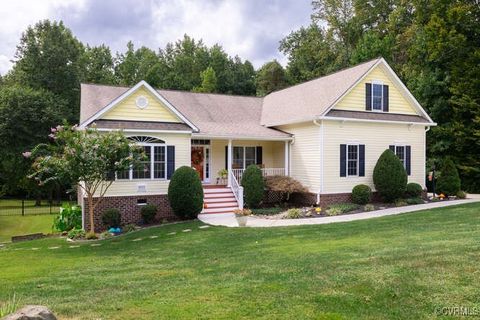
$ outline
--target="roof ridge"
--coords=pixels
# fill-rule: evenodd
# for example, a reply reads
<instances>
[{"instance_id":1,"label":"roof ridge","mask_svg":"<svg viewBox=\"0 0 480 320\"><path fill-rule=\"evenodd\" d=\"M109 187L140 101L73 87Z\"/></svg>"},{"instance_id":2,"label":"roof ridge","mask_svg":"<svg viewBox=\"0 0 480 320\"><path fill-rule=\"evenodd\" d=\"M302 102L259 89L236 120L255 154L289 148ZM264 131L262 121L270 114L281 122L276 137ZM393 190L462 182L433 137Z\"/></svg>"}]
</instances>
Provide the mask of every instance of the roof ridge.
<instances>
[{"instance_id":1,"label":"roof ridge","mask_svg":"<svg viewBox=\"0 0 480 320\"><path fill-rule=\"evenodd\" d=\"M272 94L277 93L281 91L287 90L297 86L304 85L304 84L325 78L350 69L356 68L371 62L376 61L383 59L382 57L377 57L379 58L372 59L359 64L348 67L343 68L328 74L321 76L302 82L293 85L274 91L271 92L265 96L264 97L264 98Z\"/></svg>"},{"instance_id":2,"label":"roof ridge","mask_svg":"<svg viewBox=\"0 0 480 320\"><path fill-rule=\"evenodd\" d=\"M231 94L225 93L218 93L198 92L194 92L186 90L157 88L153 87L151 88L155 89L153 90L160 91L179 92L191 94L215 95L221 96L236 97L246 98L263 99L263 97L252 96L246 95ZM128 86L116 84L108 84L90 83L82 82L81 85L95 86L110 87L129 89L133 87L134 86Z\"/></svg>"}]
</instances>

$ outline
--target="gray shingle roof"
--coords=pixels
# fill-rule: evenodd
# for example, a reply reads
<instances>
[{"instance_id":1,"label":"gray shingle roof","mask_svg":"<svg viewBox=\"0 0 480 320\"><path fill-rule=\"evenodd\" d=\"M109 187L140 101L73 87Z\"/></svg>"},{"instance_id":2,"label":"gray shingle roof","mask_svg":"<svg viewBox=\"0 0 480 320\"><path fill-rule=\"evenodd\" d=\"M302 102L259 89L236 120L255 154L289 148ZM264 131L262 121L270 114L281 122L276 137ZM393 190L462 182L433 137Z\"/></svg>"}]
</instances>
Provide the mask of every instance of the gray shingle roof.
<instances>
[{"instance_id":1,"label":"gray shingle roof","mask_svg":"<svg viewBox=\"0 0 480 320\"><path fill-rule=\"evenodd\" d=\"M339 98L377 63L381 59L375 59L347 69L342 70L326 76L309 81L278 91L272 93L264 97L261 124L267 126L273 126L291 123L307 121L314 119L319 116L335 103Z\"/></svg>"}]
</instances>

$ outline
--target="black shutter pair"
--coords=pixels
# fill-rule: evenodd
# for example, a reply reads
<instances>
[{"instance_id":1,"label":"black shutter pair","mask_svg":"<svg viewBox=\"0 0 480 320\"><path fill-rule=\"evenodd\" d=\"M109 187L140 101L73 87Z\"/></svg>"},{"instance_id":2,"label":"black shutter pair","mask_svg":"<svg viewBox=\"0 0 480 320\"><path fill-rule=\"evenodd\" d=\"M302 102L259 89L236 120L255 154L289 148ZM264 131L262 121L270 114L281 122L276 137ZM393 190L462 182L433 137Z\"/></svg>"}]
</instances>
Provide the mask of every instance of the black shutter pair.
<instances>
[{"instance_id":1,"label":"black shutter pair","mask_svg":"<svg viewBox=\"0 0 480 320\"><path fill-rule=\"evenodd\" d=\"M346 177L347 175L347 145L345 144L341 144L340 147L340 177ZM362 177L365 176L365 145L360 144L358 149L359 155L359 170L358 175Z\"/></svg>"},{"instance_id":2,"label":"black shutter pair","mask_svg":"<svg viewBox=\"0 0 480 320\"><path fill-rule=\"evenodd\" d=\"M366 97L365 105L365 109L368 111L372 111L372 84L370 83L366 83L365 85L366 93L365 97ZM383 111L388 113L389 109L389 86L387 85L383 85Z\"/></svg>"},{"instance_id":3,"label":"black shutter pair","mask_svg":"<svg viewBox=\"0 0 480 320\"><path fill-rule=\"evenodd\" d=\"M261 146L257 146L256 149L256 164L259 165L263 163L263 149ZM228 169L228 146L229 145L225 146L225 169ZM232 150L233 152L233 148L232 146ZM233 161L233 158L232 159Z\"/></svg>"},{"instance_id":4,"label":"black shutter pair","mask_svg":"<svg viewBox=\"0 0 480 320\"><path fill-rule=\"evenodd\" d=\"M405 146L405 167L407 174L407 175L411 175L411 146ZM389 148L392 152L396 154L394 145L390 145Z\"/></svg>"},{"instance_id":5,"label":"black shutter pair","mask_svg":"<svg viewBox=\"0 0 480 320\"><path fill-rule=\"evenodd\" d=\"M175 170L175 146L167 146L167 179L170 179L173 174Z\"/></svg>"}]
</instances>

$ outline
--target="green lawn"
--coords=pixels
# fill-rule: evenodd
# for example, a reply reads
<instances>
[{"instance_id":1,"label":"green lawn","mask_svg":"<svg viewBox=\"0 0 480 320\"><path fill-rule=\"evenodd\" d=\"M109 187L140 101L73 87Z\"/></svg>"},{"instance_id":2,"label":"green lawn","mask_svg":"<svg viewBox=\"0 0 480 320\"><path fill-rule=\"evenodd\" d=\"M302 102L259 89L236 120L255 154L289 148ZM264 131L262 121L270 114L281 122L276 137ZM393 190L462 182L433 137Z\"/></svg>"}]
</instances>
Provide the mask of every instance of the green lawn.
<instances>
[{"instance_id":1,"label":"green lawn","mask_svg":"<svg viewBox=\"0 0 480 320\"><path fill-rule=\"evenodd\" d=\"M61 239L47 239L9 245L0 251L0 300L9 298L15 293L24 303L48 305L63 319L250 319L254 318L275 319L436 319L435 308L452 306L479 307L480 289L480 203L360 221L327 225L275 228L232 228L212 227L199 230L200 222L179 223L141 231L107 241L97 241L102 246L92 247L84 242L77 248L68 248L70 244ZM192 232L181 232L188 227Z\"/></svg>"},{"instance_id":2,"label":"green lawn","mask_svg":"<svg viewBox=\"0 0 480 320\"><path fill-rule=\"evenodd\" d=\"M17 235L22 235L34 233L52 233L52 228L53 220L55 215L43 215L21 216L15 215L17 216L0 216L0 243L10 241L12 236Z\"/></svg>"}]
</instances>

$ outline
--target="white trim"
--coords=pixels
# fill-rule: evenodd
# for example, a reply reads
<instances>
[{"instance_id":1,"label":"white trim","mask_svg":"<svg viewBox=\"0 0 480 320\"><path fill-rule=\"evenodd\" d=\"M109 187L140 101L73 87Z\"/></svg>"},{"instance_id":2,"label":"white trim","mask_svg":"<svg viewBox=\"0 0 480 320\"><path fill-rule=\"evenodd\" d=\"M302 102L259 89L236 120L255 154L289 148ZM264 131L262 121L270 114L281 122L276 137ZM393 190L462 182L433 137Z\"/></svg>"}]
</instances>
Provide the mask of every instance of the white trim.
<instances>
[{"instance_id":1,"label":"white trim","mask_svg":"<svg viewBox=\"0 0 480 320\"><path fill-rule=\"evenodd\" d=\"M360 144L358 143L347 143L346 146L346 178L354 177L360 177L359 174L359 163L360 157L359 159ZM349 166L348 165L350 159L349 158L349 146L355 146L357 147L357 151L356 168L356 174L354 175L349 175L348 170ZM354 160L352 159L351 159L352 161Z\"/></svg>"},{"instance_id":2,"label":"white trim","mask_svg":"<svg viewBox=\"0 0 480 320\"><path fill-rule=\"evenodd\" d=\"M167 100L162 96L145 81L141 79L141 81L118 97L85 121L78 127L84 128L103 115L114 107L129 96L138 90L142 86L146 88L151 94L159 100L174 114L188 125L195 131L199 131L199 129L184 116Z\"/></svg>"},{"instance_id":3,"label":"white trim","mask_svg":"<svg viewBox=\"0 0 480 320\"><path fill-rule=\"evenodd\" d=\"M284 161L285 175L288 176L289 176L289 141L285 141L284 146ZM263 153L263 150L262 151Z\"/></svg>"},{"instance_id":4,"label":"white trim","mask_svg":"<svg viewBox=\"0 0 480 320\"><path fill-rule=\"evenodd\" d=\"M135 143L140 146L145 147L145 146L150 147L150 178L133 178L133 168L134 167L130 166L129 171L129 175L128 179L126 178L117 178L117 174L115 172L115 182L130 181L167 181L167 168L168 170L167 163L168 163L167 158L167 143L139 143ZM164 152L165 156L164 165L165 169L163 178L154 178L154 157L155 147L164 147Z\"/></svg>"},{"instance_id":5,"label":"white trim","mask_svg":"<svg viewBox=\"0 0 480 320\"><path fill-rule=\"evenodd\" d=\"M317 119L318 120L325 120L338 121L342 121L346 122L348 121L359 122L363 122L384 123L397 124L410 125L433 126L437 126L437 123L419 122L397 121L385 120L363 119L356 118L336 117L326 116L322 116Z\"/></svg>"},{"instance_id":6,"label":"white trim","mask_svg":"<svg viewBox=\"0 0 480 320\"><path fill-rule=\"evenodd\" d=\"M192 133L192 138L195 139L195 138L202 139L233 140L244 140L265 141L292 141L293 137L267 137L245 136L236 136L224 135L226 136L220 135L214 135L204 134Z\"/></svg>"},{"instance_id":7,"label":"white trim","mask_svg":"<svg viewBox=\"0 0 480 320\"><path fill-rule=\"evenodd\" d=\"M98 128L95 130L107 132L112 131L119 131L137 133L170 133L187 134L191 134L192 132L193 131L181 130L165 130L145 129L121 129L113 128L115 129L105 128Z\"/></svg>"},{"instance_id":8,"label":"white trim","mask_svg":"<svg viewBox=\"0 0 480 320\"><path fill-rule=\"evenodd\" d=\"M230 189L232 185L232 178L231 180L232 172L232 140L228 140L227 153L227 173L228 171L227 180L227 185Z\"/></svg>"},{"instance_id":9,"label":"white trim","mask_svg":"<svg viewBox=\"0 0 480 320\"><path fill-rule=\"evenodd\" d=\"M336 106L339 101L347 95L362 81L363 81L366 76L376 67L381 64L385 67L392 78L393 82L398 85L407 96L413 103L414 107L429 121L429 125L437 125L433 121L421 106L415 98L408 89L398 77L391 67L387 63L384 58L380 58L374 65L367 70L363 76L359 78L356 82L329 106L325 111L320 114L321 117L325 116L328 112Z\"/></svg>"}]
</instances>

